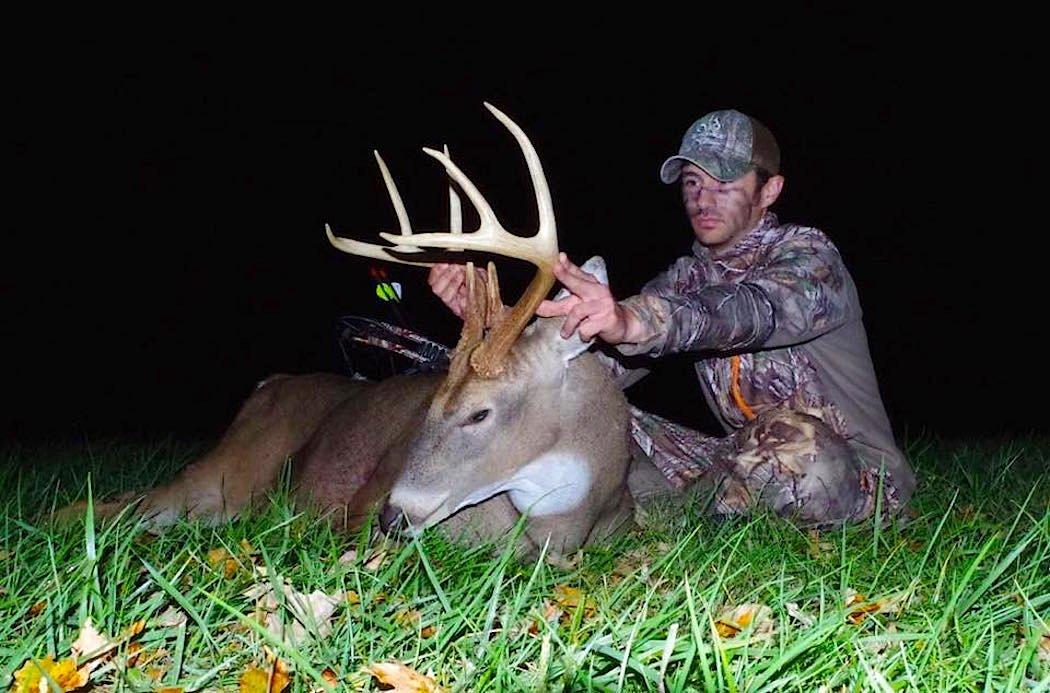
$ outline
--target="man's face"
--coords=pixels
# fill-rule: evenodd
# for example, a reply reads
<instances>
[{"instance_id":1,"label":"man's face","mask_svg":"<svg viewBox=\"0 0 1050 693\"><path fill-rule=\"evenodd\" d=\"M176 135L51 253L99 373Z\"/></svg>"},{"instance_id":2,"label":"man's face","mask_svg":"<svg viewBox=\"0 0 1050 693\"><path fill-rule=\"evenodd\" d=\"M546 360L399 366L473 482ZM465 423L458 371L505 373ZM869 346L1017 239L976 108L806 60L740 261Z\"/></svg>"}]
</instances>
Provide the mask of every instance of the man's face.
<instances>
[{"instance_id":1,"label":"man's face","mask_svg":"<svg viewBox=\"0 0 1050 693\"><path fill-rule=\"evenodd\" d=\"M683 202L695 236L700 243L717 254L730 248L757 224L768 204L764 204L756 173L752 171L731 182L722 182L710 176L697 166L688 163L683 166L681 180Z\"/></svg>"}]
</instances>

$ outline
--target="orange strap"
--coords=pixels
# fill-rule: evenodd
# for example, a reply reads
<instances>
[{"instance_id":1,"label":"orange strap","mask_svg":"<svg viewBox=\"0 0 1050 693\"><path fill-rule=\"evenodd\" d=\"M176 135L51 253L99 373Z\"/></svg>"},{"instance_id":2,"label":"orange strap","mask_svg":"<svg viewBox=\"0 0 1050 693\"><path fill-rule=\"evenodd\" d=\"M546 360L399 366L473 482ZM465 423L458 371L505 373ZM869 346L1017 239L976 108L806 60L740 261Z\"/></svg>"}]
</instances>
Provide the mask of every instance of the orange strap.
<instances>
[{"instance_id":1,"label":"orange strap","mask_svg":"<svg viewBox=\"0 0 1050 693\"><path fill-rule=\"evenodd\" d=\"M757 418L754 412L743 398L740 388L740 355L733 355L731 358L731 380L730 389L734 402L749 421Z\"/></svg>"}]
</instances>

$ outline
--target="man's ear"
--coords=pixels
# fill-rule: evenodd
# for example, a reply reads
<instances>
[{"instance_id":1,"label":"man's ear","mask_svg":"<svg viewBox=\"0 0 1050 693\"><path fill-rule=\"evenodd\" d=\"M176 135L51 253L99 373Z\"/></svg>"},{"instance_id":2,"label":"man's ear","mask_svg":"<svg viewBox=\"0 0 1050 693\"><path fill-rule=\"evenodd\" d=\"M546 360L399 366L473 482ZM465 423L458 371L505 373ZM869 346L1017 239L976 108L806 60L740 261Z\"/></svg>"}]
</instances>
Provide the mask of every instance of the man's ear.
<instances>
[{"instance_id":1,"label":"man's ear","mask_svg":"<svg viewBox=\"0 0 1050 693\"><path fill-rule=\"evenodd\" d=\"M540 318L532 324L526 334L537 329L542 329L545 340L552 345L561 360L566 363L589 349L593 342L585 342L580 339L577 330L567 339L561 337L560 332L561 325L564 321L563 317L555 318ZM606 265L602 257L598 256L593 256L582 265L581 269L592 276L603 285L608 286L609 282ZM556 295L554 300L559 300L567 297L570 293L563 287Z\"/></svg>"},{"instance_id":2,"label":"man's ear","mask_svg":"<svg viewBox=\"0 0 1050 693\"><path fill-rule=\"evenodd\" d=\"M780 175L776 175L769 178L760 192L760 206L764 209L773 205L782 192L785 181L784 177Z\"/></svg>"}]
</instances>

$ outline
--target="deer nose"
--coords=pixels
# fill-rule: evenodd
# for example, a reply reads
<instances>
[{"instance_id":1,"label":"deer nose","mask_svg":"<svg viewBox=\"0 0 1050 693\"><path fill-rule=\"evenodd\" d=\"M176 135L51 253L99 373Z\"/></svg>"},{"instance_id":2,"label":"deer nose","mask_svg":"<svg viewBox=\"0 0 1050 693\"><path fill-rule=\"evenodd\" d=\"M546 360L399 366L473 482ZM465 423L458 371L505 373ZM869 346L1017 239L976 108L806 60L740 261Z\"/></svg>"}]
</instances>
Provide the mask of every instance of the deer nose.
<instances>
[{"instance_id":1,"label":"deer nose","mask_svg":"<svg viewBox=\"0 0 1050 693\"><path fill-rule=\"evenodd\" d=\"M380 517L380 526L384 534L389 534L391 530L399 526L403 517L401 508L393 506L388 502L384 504Z\"/></svg>"}]
</instances>

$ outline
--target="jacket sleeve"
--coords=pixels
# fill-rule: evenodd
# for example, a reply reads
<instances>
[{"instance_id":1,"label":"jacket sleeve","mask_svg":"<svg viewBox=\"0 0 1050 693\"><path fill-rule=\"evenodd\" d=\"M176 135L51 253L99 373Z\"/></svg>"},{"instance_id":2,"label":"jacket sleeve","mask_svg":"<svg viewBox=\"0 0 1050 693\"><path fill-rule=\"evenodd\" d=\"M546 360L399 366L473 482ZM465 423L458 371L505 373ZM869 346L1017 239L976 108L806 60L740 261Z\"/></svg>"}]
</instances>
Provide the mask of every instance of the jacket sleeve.
<instances>
[{"instance_id":1,"label":"jacket sleeve","mask_svg":"<svg viewBox=\"0 0 1050 693\"><path fill-rule=\"evenodd\" d=\"M621 303L640 321L643 337L638 343L618 345L618 350L626 355L643 354L655 356L684 351L734 352L789 346L809 341L859 316L854 314L858 302L850 299L854 289L837 250L821 233L798 235L779 244L762 264L752 269L744 281L693 286L688 286L684 272L689 259L685 257L644 287L639 295L626 299Z\"/></svg>"}]
</instances>

